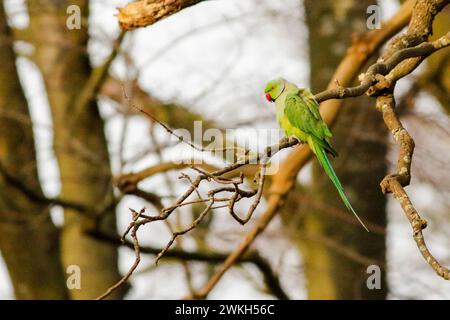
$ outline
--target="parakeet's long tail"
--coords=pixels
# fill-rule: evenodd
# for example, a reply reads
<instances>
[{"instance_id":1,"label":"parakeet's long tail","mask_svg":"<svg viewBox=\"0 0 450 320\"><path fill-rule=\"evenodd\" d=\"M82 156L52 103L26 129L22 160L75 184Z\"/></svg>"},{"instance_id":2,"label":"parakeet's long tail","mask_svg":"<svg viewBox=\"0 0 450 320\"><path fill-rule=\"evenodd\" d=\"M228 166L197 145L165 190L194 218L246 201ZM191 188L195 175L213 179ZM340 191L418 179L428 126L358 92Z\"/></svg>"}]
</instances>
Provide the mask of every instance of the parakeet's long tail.
<instances>
[{"instance_id":1,"label":"parakeet's long tail","mask_svg":"<svg viewBox=\"0 0 450 320\"><path fill-rule=\"evenodd\" d=\"M342 186L328 158L324 149L313 137L308 137L308 143L312 150L316 155L319 162L333 183L337 190L342 200L346 206L354 215L363 227L369 232L368 228L365 225L356 213L345 194Z\"/></svg>"}]
</instances>

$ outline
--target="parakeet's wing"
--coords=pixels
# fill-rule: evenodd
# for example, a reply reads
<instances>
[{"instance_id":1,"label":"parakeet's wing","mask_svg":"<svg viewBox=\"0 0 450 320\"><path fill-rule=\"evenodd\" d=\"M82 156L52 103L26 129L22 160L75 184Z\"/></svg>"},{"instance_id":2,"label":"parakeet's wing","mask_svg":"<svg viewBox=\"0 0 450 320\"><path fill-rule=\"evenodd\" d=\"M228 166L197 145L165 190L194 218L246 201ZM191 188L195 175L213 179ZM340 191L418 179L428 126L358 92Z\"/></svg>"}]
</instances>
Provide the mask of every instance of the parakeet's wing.
<instances>
[{"instance_id":1,"label":"parakeet's wing","mask_svg":"<svg viewBox=\"0 0 450 320\"><path fill-rule=\"evenodd\" d=\"M325 137L323 130L317 125L320 120L315 112L311 112L314 107L309 106L310 101L305 100L297 94L287 94L285 101L285 107L284 112L291 124L305 132L314 136L320 140L324 139Z\"/></svg>"},{"instance_id":2,"label":"parakeet's wing","mask_svg":"<svg viewBox=\"0 0 450 320\"><path fill-rule=\"evenodd\" d=\"M311 92L308 88L300 88L298 94L299 98L302 100L314 117L318 122L318 124L327 138L331 138L332 134L325 122L323 120L320 114L319 108L319 104L318 103Z\"/></svg>"},{"instance_id":3,"label":"parakeet's wing","mask_svg":"<svg viewBox=\"0 0 450 320\"><path fill-rule=\"evenodd\" d=\"M284 112L287 118L291 124L304 132L308 135L307 142L311 149L316 155L319 162L322 166L336 188L340 196L347 208L351 211L366 230L369 231L356 213L344 192L342 185L339 180L325 152L327 152L335 156L337 155L336 151L331 147L327 139L332 134L321 117L319 111L318 104L311 94L305 94L300 90L298 94L291 93L286 96Z\"/></svg>"},{"instance_id":4,"label":"parakeet's wing","mask_svg":"<svg viewBox=\"0 0 450 320\"><path fill-rule=\"evenodd\" d=\"M284 113L291 124L306 133L314 137L321 146L328 152L334 156L337 156L337 152L332 148L327 139L331 136L331 132L320 116L318 104L309 92L308 90L309 95L307 94L303 95L301 90L298 94L291 93L286 96L285 103Z\"/></svg>"},{"instance_id":5,"label":"parakeet's wing","mask_svg":"<svg viewBox=\"0 0 450 320\"><path fill-rule=\"evenodd\" d=\"M309 89L305 88L301 89L299 89L299 91L298 95L304 102L307 107L314 117L314 118L318 120L322 120L319 110L319 105L312 94Z\"/></svg>"}]
</instances>

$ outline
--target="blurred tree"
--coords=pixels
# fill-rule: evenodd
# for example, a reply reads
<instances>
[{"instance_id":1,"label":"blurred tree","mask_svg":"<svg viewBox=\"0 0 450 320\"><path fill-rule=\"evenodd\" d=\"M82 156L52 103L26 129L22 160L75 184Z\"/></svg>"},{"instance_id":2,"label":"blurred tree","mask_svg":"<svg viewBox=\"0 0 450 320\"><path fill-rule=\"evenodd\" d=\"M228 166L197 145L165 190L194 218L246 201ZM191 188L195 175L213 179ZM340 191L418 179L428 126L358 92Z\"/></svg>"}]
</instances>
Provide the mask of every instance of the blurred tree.
<instances>
[{"instance_id":1,"label":"blurred tree","mask_svg":"<svg viewBox=\"0 0 450 320\"><path fill-rule=\"evenodd\" d=\"M450 54L447 49L436 53L428 58L425 70L418 78L418 84L428 92L436 97L446 113L450 113ZM450 30L450 7L446 7L436 18L433 25L433 35L430 40L434 40L441 36Z\"/></svg>"},{"instance_id":2,"label":"blurred tree","mask_svg":"<svg viewBox=\"0 0 450 320\"><path fill-rule=\"evenodd\" d=\"M124 100L121 81L110 77L96 87L89 87L107 68L91 68L87 47L88 40L89 0L26 0L30 24L27 30L11 32L3 6L0 0L0 186L0 249L7 265L17 298L86 299L95 298L119 280L117 245L121 244L116 234L115 201L112 190L111 168L103 122L98 110L97 93L122 104ZM283 213L284 227L302 255L309 299L385 299L388 288L385 277L385 256L386 198L380 193L379 182L386 173L386 131L372 100L361 97L347 101L333 129L334 135L333 144L341 155L332 162L357 213L367 220L372 233L367 233L346 209L330 181L314 161L311 186L290 194ZM61 186L60 198L73 204L64 206L64 224L59 231L50 219L49 204L54 202L44 197L38 178L32 126L27 103L16 69L13 34L32 44L35 48L31 58L42 74L53 122L54 151L58 161ZM374 2L368 0L322 1L305 0L306 23L309 30L309 40L312 92L318 92L325 88L349 45L353 32L366 32L366 8ZM140 88L137 79L130 79L133 102L171 127L194 130L193 121L202 120L204 129L224 126L221 120L205 120L202 116L177 103L163 103ZM448 107L448 53L443 51L433 56L425 67L427 72L417 80L417 85L431 92ZM204 220L194 235L199 252L184 252L179 237L176 250L170 251L177 263L192 260L210 263L224 260L226 254L214 252L210 243L211 220ZM159 185L155 193L139 189L136 183L126 183L135 173L122 173L115 181L122 195L133 194L152 203L159 211L165 204L164 188ZM67 290L64 271L72 264L81 268L81 290ZM381 266L381 290L369 290L366 285L367 267L372 264ZM257 254L260 269L272 293L281 288L269 264ZM67 28L67 8L73 5L81 9L81 28ZM162 163L162 146L153 131L152 151L143 153L157 156L157 161ZM448 29L448 10L436 22L438 36ZM161 167L141 179L179 169L183 166L168 166L158 163ZM128 286L122 285L108 298L123 299ZM188 263L184 263L190 291L195 296L195 287L190 283L191 273ZM253 179L256 166L248 166L241 172ZM176 196L177 188L168 181L167 186L169 197ZM200 216L200 206L193 204L192 217ZM143 251L154 254L159 248L147 247ZM257 223L255 236L266 227ZM165 15L178 11L182 6L175 6ZM176 229L182 229L179 215ZM276 297L286 297L281 289ZM123 127L123 141L127 131Z\"/></svg>"},{"instance_id":3,"label":"blurred tree","mask_svg":"<svg viewBox=\"0 0 450 320\"><path fill-rule=\"evenodd\" d=\"M60 249L59 234L50 217L48 206L37 203L29 199L7 181L4 175L0 175L0 250L5 261L13 284L15 295L18 299L64 299L67 294L59 250ZM1 169L42 196L42 193L38 178L32 126L27 103L17 73L12 33L8 26L2 0L0 3L0 150L0 163Z\"/></svg>"},{"instance_id":4,"label":"blurred tree","mask_svg":"<svg viewBox=\"0 0 450 320\"><path fill-rule=\"evenodd\" d=\"M290 196L291 204L285 210L284 220L290 234L300 249L304 264L308 297L312 299L385 299L387 290L384 270L381 274L381 290L369 290L366 285L367 274L365 269L372 263L377 263L382 269L385 263L385 234L374 232L368 233L361 227L344 206L338 194L318 163L314 160L313 171L313 182L306 192L306 197ZM333 128L332 144L340 154L332 163L354 208L363 220L377 225L383 229L386 224L386 201L379 188L379 181L386 175L386 134L382 120L371 100L363 97L353 100L346 100L344 108ZM325 89L332 76L334 71L350 44L353 32L366 32L366 9L374 1L319 1L305 0L304 4L309 35L310 69L311 86L313 93ZM333 208L341 208L336 215ZM303 204L299 210L297 204ZM317 204L312 206L307 203ZM350 223L353 219L355 224Z\"/></svg>"},{"instance_id":5,"label":"blurred tree","mask_svg":"<svg viewBox=\"0 0 450 320\"><path fill-rule=\"evenodd\" d=\"M54 149L58 162L62 189L61 196L65 199L80 203L91 208L98 208L112 200L112 190L110 166L103 121L99 114L95 95L89 98L86 105L82 105L80 110L75 108L80 91L87 82L92 72L87 51L89 4L89 0L66 1L35 0L27 2L30 19L31 42L35 48L33 59L42 73L52 114L54 135ZM70 290L71 298L81 299L95 298L119 279L117 247L94 239L85 232L96 226L95 220L72 209L64 209L64 225L61 231L61 245L63 266L78 265L81 271L81 290ZM71 5L77 5L81 10L81 28L69 30L66 25L68 17L66 10ZM116 231L115 209L111 208L103 214L99 227L104 230ZM118 290L110 297L117 298L123 296L124 290Z\"/></svg>"}]
</instances>

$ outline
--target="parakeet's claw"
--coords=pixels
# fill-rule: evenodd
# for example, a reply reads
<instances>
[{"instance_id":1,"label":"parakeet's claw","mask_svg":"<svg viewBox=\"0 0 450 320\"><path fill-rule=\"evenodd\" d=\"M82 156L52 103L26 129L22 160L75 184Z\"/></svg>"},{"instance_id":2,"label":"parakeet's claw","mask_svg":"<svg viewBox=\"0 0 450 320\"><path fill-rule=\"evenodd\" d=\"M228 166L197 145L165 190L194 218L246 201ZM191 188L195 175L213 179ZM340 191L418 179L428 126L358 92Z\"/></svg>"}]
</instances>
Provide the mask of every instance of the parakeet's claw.
<instances>
[{"instance_id":1,"label":"parakeet's claw","mask_svg":"<svg viewBox=\"0 0 450 320\"><path fill-rule=\"evenodd\" d=\"M279 141L279 145L290 145L296 143L300 144L303 143L301 140L294 136L287 137L285 136Z\"/></svg>"},{"instance_id":2,"label":"parakeet's claw","mask_svg":"<svg viewBox=\"0 0 450 320\"><path fill-rule=\"evenodd\" d=\"M298 142L300 144L304 143L303 142L295 136L290 136L288 140L288 143L293 143Z\"/></svg>"},{"instance_id":3,"label":"parakeet's claw","mask_svg":"<svg viewBox=\"0 0 450 320\"><path fill-rule=\"evenodd\" d=\"M285 136L284 136L280 139L279 144L281 145L288 144L289 142L289 138Z\"/></svg>"}]
</instances>

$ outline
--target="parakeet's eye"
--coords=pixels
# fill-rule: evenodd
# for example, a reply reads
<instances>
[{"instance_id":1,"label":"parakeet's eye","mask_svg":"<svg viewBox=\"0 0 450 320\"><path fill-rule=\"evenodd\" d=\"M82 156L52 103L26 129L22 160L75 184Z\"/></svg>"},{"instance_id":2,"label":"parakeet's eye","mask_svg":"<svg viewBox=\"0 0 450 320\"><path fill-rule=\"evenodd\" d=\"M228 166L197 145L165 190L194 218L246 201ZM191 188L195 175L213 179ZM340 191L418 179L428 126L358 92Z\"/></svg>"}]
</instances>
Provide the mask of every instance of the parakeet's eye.
<instances>
[{"instance_id":1,"label":"parakeet's eye","mask_svg":"<svg viewBox=\"0 0 450 320\"><path fill-rule=\"evenodd\" d=\"M267 101L272 102L273 102L273 100L270 94L268 93L267 92L265 96L267 100Z\"/></svg>"}]
</instances>

